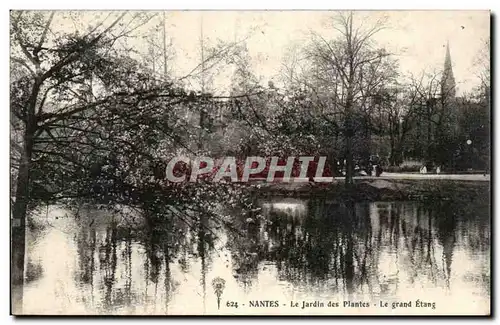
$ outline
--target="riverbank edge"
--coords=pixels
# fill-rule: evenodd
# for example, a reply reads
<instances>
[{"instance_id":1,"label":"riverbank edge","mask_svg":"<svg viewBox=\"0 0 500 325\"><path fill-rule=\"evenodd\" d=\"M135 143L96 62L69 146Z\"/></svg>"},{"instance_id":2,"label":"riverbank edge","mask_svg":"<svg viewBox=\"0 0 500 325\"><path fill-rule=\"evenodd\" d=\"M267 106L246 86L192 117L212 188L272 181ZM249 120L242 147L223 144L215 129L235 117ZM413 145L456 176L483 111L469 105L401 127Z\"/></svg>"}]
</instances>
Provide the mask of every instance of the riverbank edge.
<instances>
[{"instance_id":1,"label":"riverbank edge","mask_svg":"<svg viewBox=\"0 0 500 325\"><path fill-rule=\"evenodd\" d=\"M485 203L490 203L491 184L490 181L452 180L404 179L355 179L351 188L347 189L343 181L326 184L316 183L303 183L299 184L287 183L263 183L251 185L251 191L258 196L269 197L298 197L321 198L336 199L340 201L348 200L357 201L397 201L408 200L431 201L459 199L466 200L479 199Z\"/></svg>"}]
</instances>

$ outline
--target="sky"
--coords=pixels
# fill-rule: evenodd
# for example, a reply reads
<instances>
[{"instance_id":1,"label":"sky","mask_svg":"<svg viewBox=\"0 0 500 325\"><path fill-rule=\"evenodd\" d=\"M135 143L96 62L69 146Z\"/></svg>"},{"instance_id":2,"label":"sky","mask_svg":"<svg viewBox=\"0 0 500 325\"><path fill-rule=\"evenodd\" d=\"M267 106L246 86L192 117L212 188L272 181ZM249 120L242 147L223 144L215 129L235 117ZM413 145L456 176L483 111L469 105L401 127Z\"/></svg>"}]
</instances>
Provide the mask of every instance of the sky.
<instances>
[{"instance_id":1,"label":"sky","mask_svg":"<svg viewBox=\"0 0 500 325\"><path fill-rule=\"evenodd\" d=\"M304 45L310 39L311 31L326 36L334 36L332 29L326 23L336 13L325 11L172 11L167 13L167 33L176 51L176 56L171 63L175 74L182 75L194 67L200 61L200 38L202 26L205 43L211 43L218 39L226 41L231 41L249 36L247 47L252 60L252 68L263 80L265 85L270 80L276 81L284 56L292 45L299 46ZM397 54L400 64L401 72L419 75L423 70L430 73L443 69L447 41L449 42L453 68L459 94L470 90L478 84L474 63L478 53L490 35L490 11L367 11L355 13L354 24L362 24L366 27L385 16L387 28L377 34L374 39L382 46ZM226 74L222 79L228 79ZM217 81L223 84L224 80Z\"/></svg>"},{"instance_id":2,"label":"sky","mask_svg":"<svg viewBox=\"0 0 500 325\"><path fill-rule=\"evenodd\" d=\"M319 34L326 38L336 37L336 33L329 24L336 13L332 11L290 11L167 11L165 15L167 39L175 53L169 60L168 65L172 74L178 77L186 75L201 62L200 42L202 31L205 47L220 40L225 42L246 39L247 50L251 58L251 69L265 86L271 79L276 86L280 85L278 76L285 57L292 47L301 48L310 41L312 32ZM457 86L457 94L471 91L479 82L474 65L479 53L484 47L485 41L490 38L490 11L356 11L354 17L354 26L371 27L377 20L386 19L385 28L374 36L374 41L396 55L399 61L401 72L418 76L423 72L434 73L443 69L447 42L449 43L453 69ZM77 27L67 12L58 11L51 27L68 33L72 28L85 29L103 20L109 25L116 17L105 11L96 11L86 12L79 20L81 26ZM214 80L212 86L214 93L228 91L231 82L232 68L221 64L222 71ZM153 26L163 23L161 13L138 31L143 35L150 33ZM147 50L146 41L141 36L129 43L144 54ZM162 36L161 26L156 35ZM190 85L196 89L199 85L194 83ZM131 13L128 18L135 14Z\"/></svg>"}]
</instances>

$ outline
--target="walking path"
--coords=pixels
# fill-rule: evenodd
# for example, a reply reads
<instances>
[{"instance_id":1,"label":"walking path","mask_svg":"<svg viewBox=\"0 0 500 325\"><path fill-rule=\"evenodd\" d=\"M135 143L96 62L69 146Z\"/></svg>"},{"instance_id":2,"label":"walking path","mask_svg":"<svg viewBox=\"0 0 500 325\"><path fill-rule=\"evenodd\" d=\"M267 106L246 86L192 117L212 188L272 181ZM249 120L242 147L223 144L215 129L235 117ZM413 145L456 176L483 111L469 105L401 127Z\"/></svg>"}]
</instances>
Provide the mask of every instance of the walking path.
<instances>
[{"instance_id":1,"label":"walking path","mask_svg":"<svg viewBox=\"0 0 500 325\"><path fill-rule=\"evenodd\" d=\"M353 178L358 179L417 179L442 180L454 180L477 181L490 181L490 174L430 174L408 173L390 173L384 172L381 176L377 177L369 176L358 176ZM336 179L342 179L342 177L336 177Z\"/></svg>"}]
</instances>

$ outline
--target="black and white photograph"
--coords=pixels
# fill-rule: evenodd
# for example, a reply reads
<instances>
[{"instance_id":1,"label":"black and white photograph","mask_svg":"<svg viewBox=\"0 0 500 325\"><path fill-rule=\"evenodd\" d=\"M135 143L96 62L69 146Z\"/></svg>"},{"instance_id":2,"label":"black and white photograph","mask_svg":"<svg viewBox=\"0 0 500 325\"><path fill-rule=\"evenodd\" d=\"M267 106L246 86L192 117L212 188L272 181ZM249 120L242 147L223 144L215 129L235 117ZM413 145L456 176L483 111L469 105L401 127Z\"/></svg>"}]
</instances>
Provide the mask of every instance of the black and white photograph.
<instances>
[{"instance_id":1,"label":"black and white photograph","mask_svg":"<svg viewBox=\"0 0 500 325\"><path fill-rule=\"evenodd\" d=\"M490 33L492 21L490 10L169 10L11 10L9 15L10 195L10 314L16 316L326 316L491 316L492 256Z\"/></svg>"}]
</instances>

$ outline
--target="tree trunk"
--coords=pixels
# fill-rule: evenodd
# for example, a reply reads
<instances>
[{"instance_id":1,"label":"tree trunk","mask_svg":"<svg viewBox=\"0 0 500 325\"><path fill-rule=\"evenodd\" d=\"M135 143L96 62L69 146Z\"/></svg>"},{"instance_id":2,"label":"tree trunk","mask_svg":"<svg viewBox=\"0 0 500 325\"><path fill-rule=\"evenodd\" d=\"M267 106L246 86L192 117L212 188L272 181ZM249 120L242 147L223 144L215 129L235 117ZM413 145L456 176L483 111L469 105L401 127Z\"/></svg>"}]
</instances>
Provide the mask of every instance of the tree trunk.
<instances>
[{"instance_id":1,"label":"tree trunk","mask_svg":"<svg viewBox=\"0 0 500 325\"><path fill-rule=\"evenodd\" d=\"M345 122L346 149L346 173L345 182L346 188L350 189L353 184L353 175L354 171L352 145L353 147L353 139L355 132L353 122L353 116L352 109L353 103L352 94L352 90L353 89L349 88L346 103L346 112L347 114Z\"/></svg>"},{"instance_id":2,"label":"tree trunk","mask_svg":"<svg viewBox=\"0 0 500 325\"><path fill-rule=\"evenodd\" d=\"M24 149L21 158L17 180L16 197L12 212L11 233L11 287L12 293L11 314L22 314L23 291L24 279L25 245L26 217L29 197L30 167L33 143L33 133L27 128L24 138Z\"/></svg>"},{"instance_id":3,"label":"tree trunk","mask_svg":"<svg viewBox=\"0 0 500 325\"><path fill-rule=\"evenodd\" d=\"M16 194L15 201L12 212L11 228L11 287L12 293L11 314L22 314L24 275L25 243L26 219L30 193L30 172L34 139L37 126L35 109L37 96L41 83L37 80L34 84L30 98L27 104L26 117L27 115L23 141L23 151L21 155L16 187Z\"/></svg>"},{"instance_id":4,"label":"tree trunk","mask_svg":"<svg viewBox=\"0 0 500 325\"><path fill-rule=\"evenodd\" d=\"M390 139L390 165L392 166L396 166L396 147L395 142L394 135L391 134Z\"/></svg>"},{"instance_id":5,"label":"tree trunk","mask_svg":"<svg viewBox=\"0 0 500 325\"><path fill-rule=\"evenodd\" d=\"M353 183L353 163L352 144L352 140L353 136L349 131L346 135L346 169L345 182L346 188L351 188L351 187Z\"/></svg>"}]
</instances>

